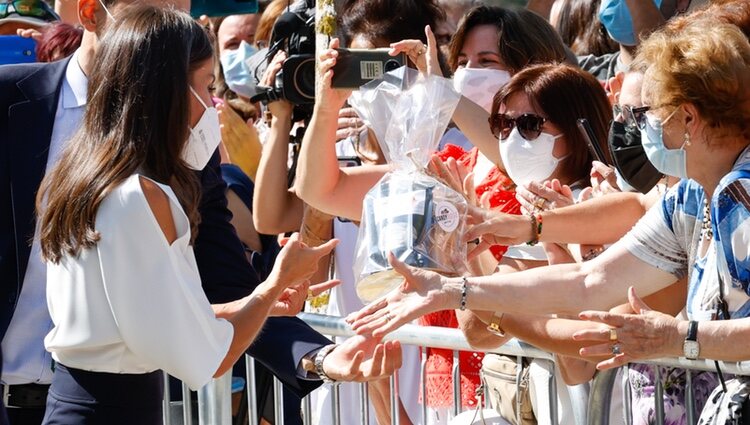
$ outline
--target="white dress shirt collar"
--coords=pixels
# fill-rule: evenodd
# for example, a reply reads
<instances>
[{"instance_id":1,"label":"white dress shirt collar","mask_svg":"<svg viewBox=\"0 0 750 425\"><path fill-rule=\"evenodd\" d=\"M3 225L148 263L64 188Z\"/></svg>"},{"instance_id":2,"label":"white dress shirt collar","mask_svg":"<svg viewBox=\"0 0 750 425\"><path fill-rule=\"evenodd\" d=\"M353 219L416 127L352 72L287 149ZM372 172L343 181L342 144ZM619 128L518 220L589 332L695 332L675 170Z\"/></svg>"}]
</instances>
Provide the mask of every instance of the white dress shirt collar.
<instances>
[{"instance_id":1,"label":"white dress shirt collar","mask_svg":"<svg viewBox=\"0 0 750 425\"><path fill-rule=\"evenodd\" d=\"M65 109L76 108L86 105L88 80L80 66L78 59L79 55L77 50L73 55L66 69L65 84L63 84L61 95L62 97L62 107Z\"/></svg>"}]
</instances>

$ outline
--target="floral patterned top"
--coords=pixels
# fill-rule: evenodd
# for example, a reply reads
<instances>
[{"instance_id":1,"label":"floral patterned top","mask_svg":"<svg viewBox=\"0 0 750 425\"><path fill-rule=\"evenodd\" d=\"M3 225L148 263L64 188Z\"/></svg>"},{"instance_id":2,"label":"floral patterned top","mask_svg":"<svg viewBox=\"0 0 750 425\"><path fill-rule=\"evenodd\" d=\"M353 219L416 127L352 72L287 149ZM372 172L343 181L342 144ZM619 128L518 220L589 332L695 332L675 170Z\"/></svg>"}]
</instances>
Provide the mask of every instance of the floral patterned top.
<instances>
[{"instance_id":1,"label":"floral patterned top","mask_svg":"<svg viewBox=\"0 0 750 425\"><path fill-rule=\"evenodd\" d=\"M655 402L655 369L658 367L660 376L663 383L663 400L665 425L687 425L687 414L685 402L687 372L683 369L642 364L632 364L629 373L633 419L633 425L656 425ZM716 373L708 372L693 372L692 382L695 405L694 418L698 417L709 396L719 383Z\"/></svg>"}]
</instances>

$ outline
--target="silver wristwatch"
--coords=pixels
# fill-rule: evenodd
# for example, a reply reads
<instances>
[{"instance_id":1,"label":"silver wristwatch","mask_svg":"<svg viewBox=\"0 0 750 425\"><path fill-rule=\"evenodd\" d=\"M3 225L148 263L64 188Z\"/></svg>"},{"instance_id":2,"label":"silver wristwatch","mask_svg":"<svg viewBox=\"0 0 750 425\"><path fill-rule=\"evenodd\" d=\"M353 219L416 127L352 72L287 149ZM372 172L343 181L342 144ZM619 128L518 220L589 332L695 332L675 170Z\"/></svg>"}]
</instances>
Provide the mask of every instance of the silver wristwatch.
<instances>
[{"instance_id":1,"label":"silver wristwatch","mask_svg":"<svg viewBox=\"0 0 750 425\"><path fill-rule=\"evenodd\" d=\"M690 321L688 325L688 329L686 337L683 344L683 353L685 358L692 360L694 360L698 358L700 354L700 345L697 340L698 321Z\"/></svg>"},{"instance_id":2,"label":"silver wristwatch","mask_svg":"<svg viewBox=\"0 0 750 425\"><path fill-rule=\"evenodd\" d=\"M327 375L324 370L323 363L326 356L337 347L337 344L331 344L324 347L317 352L315 356L314 361L315 370L318 375L324 383L329 384L337 384L338 382Z\"/></svg>"}]
</instances>

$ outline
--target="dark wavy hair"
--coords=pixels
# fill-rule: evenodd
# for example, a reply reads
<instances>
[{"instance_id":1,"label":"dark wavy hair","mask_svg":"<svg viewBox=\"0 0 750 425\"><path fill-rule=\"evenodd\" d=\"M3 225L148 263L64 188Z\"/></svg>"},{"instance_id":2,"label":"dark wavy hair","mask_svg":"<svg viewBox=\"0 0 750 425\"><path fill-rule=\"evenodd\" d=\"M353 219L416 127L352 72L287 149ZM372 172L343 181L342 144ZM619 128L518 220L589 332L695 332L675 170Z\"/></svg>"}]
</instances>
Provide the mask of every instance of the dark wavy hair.
<instances>
[{"instance_id":1,"label":"dark wavy hair","mask_svg":"<svg viewBox=\"0 0 750 425\"><path fill-rule=\"evenodd\" d=\"M37 196L42 254L48 261L57 262L66 254L77 255L81 250L94 246L99 239L95 226L96 213L101 202L112 190L137 171L171 186L190 219L194 238L199 220L198 207L200 188L197 176L180 158L189 133L189 74L214 54L211 34L187 14L172 9L140 6L133 6L124 10L106 31L98 46L88 86L88 103L81 127L69 142L56 165L45 177Z\"/></svg>"},{"instance_id":2,"label":"dark wavy hair","mask_svg":"<svg viewBox=\"0 0 750 425\"><path fill-rule=\"evenodd\" d=\"M601 150L608 156L610 151L606 145L609 128L609 124L612 119L612 110L603 87L590 73L566 64L542 64L526 68L514 75L510 82L501 89L494 97L491 114L496 115L503 104L514 94L525 94L543 117L561 129L568 147L569 155L560 162L562 169L561 181L567 185L583 180L588 186L591 163L594 159L583 136L577 128L577 120L584 117L589 121ZM610 164L611 158L605 158Z\"/></svg>"},{"instance_id":3,"label":"dark wavy hair","mask_svg":"<svg viewBox=\"0 0 750 425\"><path fill-rule=\"evenodd\" d=\"M440 21L445 19L445 13L434 0L346 0L339 16L339 23L346 45L350 44L352 36L356 34L363 37L376 46L387 46L391 43L406 39L419 39L426 43L424 29L426 25L430 25L433 30Z\"/></svg>"},{"instance_id":4,"label":"dark wavy hair","mask_svg":"<svg viewBox=\"0 0 750 425\"><path fill-rule=\"evenodd\" d=\"M618 51L619 47L618 43L611 39L599 19L598 15L600 0L563 0L557 20L554 24L561 36L564 43L577 55L591 55L600 56Z\"/></svg>"}]
</instances>

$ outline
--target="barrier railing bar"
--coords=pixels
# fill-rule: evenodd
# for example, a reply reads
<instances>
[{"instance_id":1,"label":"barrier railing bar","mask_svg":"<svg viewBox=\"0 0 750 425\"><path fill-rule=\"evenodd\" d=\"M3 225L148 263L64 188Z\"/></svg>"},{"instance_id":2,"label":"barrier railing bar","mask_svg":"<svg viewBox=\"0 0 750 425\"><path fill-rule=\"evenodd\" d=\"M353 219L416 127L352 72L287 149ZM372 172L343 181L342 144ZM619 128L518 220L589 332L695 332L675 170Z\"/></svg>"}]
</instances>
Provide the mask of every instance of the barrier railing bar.
<instances>
[{"instance_id":1,"label":"barrier railing bar","mask_svg":"<svg viewBox=\"0 0 750 425\"><path fill-rule=\"evenodd\" d=\"M183 425L193 425L192 407L191 392L188 386L183 382L181 386L182 388L182 400Z\"/></svg>"},{"instance_id":2,"label":"barrier railing bar","mask_svg":"<svg viewBox=\"0 0 750 425\"><path fill-rule=\"evenodd\" d=\"M360 383L358 386L359 390L360 406L360 425L369 425L369 388L367 383Z\"/></svg>"},{"instance_id":3,"label":"barrier railing bar","mask_svg":"<svg viewBox=\"0 0 750 425\"><path fill-rule=\"evenodd\" d=\"M340 400L340 385L333 385L331 389L332 413L332 421L334 425L341 425Z\"/></svg>"},{"instance_id":4,"label":"barrier railing bar","mask_svg":"<svg viewBox=\"0 0 750 425\"><path fill-rule=\"evenodd\" d=\"M558 424L558 405L557 388L556 367L556 363L553 361L549 361L551 371L548 386L549 390L548 394L550 407L550 415L552 424Z\"/></svg>"},{"instance_id":5,"label":"barrier railing bar","mask_svg":"<svg viewBox=\"0 0 750 425\"><path fill-rule=\"evenodd\" d=\"M400 412L398 400L398 392L397 373L395 373L389 378L390 392L390 401L391 423L393 425L400 425Z\"/></svg>"},{"instance_id":6,"label":"barrier railing bar","mask_svg":"<svg viewBox=\"0 0 750 425\"><path fill-rule=\"evenodd\" d=\"M654 368L655 394L654 393L655 401L655 418L657 424L664 424L664 414L663 391L662 379L660 369L658 366Z\"/></svg>"},{"instance_id":7,"label":"barrier railing bar","mask_svg":"<svg viewBox=\"0 0 750 425\"><path fill-rule=\"evenodd\" d=\"M307 396L302 399L303 421L303 425L312 425L312 420L311 416L312 412L312 403L310 395ZM254 423L250 425L255 425Z\"/></svg>"},{"instance_id":8,"label":"barrier railing bar","mask_svg":"<svg viewBox=\"0 0 750 425\"><path fill-rule=\"evenodd\" d=\"M171 396L169 384L169 376L166 372L162 372L164 389L163 390L164 397L163 404L163 421L164 425L171 425Z\"/></svg>"},{"instance_id":9,"label":"barrier railing bar","mask_svg":"<svg viewBox=\"0 0 750 425\"><path fill-rule=\"evenodd\" d=\"M459 350L453 350L452 380L453 384L453 417L457 416L461 410L462 399L461 398L461 386L460 371Z\"/></svg>"},{"instance_id":10,"label":"barrier railing bar","mask_svg":"<svg viewBox=\"0 0 750 425\"><path fill-rule=\"evenodd\" d=\"M571 399L571 403L573 410L574 419L576 424L588 424L588 414L587 407L590 391L590 387L589 383L585 383L569 387L569 392Z\"/></svg>"},{"instance_id":11,"label":"barrier railing bar","mask_svg":"<svg viewBox=\"0 0 750 425\"><path fill-rule=\"evenodd\" d=\"M437 327L429 327L407 324L385 336L384 340L397 340L404 344L464 351L477 351L468 344L460 330L456 329ZM329 316L310 313L299 313L298 317L319 332L327 335L338 336L351 336L355 334L343 318ZM496 353L511 356L523 356L550 360L554 360L553 355L516 339L512 339L500 347L486 351L490 353ZM747 374L750 375L750 362L748 368ZM715 370L712 362L711 369L706 370Z\"/></svg>"},{"instance_id":12,"label":"barrier railing bar","mask_svg":"<svg viewBox=\"0 0 750 425\"><path fill-rule=\"evenodd\" d=\"M230 424L232 419L231 404L231 370L220 377L213 380L209 383L198 390L199 416L199 424L203 425Z\"/></svg>"},{"instance_id":13,"label":"barrier railing bar","mask_svg":"<svg viewBox=\"0 0 750 425\"><path fill-rule=\"evenodd\" d=\"M609 424L609 405L608 401L611 400L615 380L617 376L617 369L601 370L592 382L589 394L588 407L588 425Z\"/></svg>"},{"instance_id":14,"label":"barrier railing bar","mask_svg":"<svg viewBox=\"0 0 750 425\"><path fill-rule=\"evenodd\" d=\"M523 356L516 356L516 375L515 380L516 394L515 415L516 413L515 422L521 424L521 409L522 401L521 397L518 397L518 394L521 394L521 388L523 372Z\"/></svg>"},{"instance_id":15,"label":"barrier railing bar","mask_svg":"<svg viewBox=\"0 0 750 425\"><path fill-rule=\"evenodd\" d=\"M257 425L259 422L258 415L257 396L257 392L255 376L255 360L247 354L244 356L246 372L248 419L250 425Z\"/></svg>"},{"instance_id":16,"label":"barrier railing bar","mask_svg":"<svg viewBox=\"0 0 750 425\"><path fill-rule=\"evenodd\" d=\"M427 355L427 351L426 347L420 347L421 360L420 365L420 391L422 403L421 408L421 414L422 424L427 424L427 405L426 382L426 373Z\"/></svg>"},{"instance_id":17,"label":"barrier railing bar","mask_svg":"<svg viewBox=\"0 0 750 425\"><path fill-rule=\"evenodd\" d=\"M633 421L632 408L632 396L630 384L630 366L628 363L624 368L623 373L623 377L622 381L624 398L623 409L624 418L627 425L632 425Z\"/></svg>"},{"instance_id":18,"label":"barrier railing bar","mask_svg":"<svg viewBox=\"0 0 750 425\"><path fill-rule=\"evenodd\" d=\"M686 400L686 407L687 411L686 413L687 425L696 425L695 411L694 413L695 408L694 391L692 383L692 371L688 369L686 371L686 388L685 392Z\"/></svg>"},{"instance_id":19,"label":"barrier railing bar","mask_svg":"<svg viewBox=\"0 0 750 425\"><path fill-rule=\"evenodd\" d=\"M282 384L280 380L274 376L273 381L274 405L274 414L275 424L284 424L284 410L283 389Z\"/></svg>"}]
</instances>

